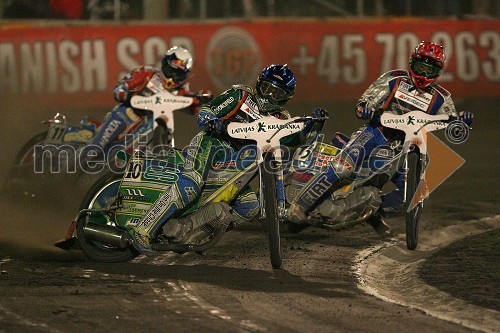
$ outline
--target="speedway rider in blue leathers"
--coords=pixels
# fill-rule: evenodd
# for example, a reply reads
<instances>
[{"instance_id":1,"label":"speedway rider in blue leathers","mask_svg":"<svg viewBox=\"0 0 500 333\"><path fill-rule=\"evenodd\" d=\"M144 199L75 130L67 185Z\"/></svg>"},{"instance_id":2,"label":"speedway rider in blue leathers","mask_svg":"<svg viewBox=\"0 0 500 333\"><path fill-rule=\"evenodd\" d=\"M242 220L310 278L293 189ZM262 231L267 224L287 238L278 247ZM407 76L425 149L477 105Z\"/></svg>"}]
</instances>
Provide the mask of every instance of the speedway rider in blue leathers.
<instances>
[{"instance_id":1,"label":"speedway rider in blue leathers","mask_svg":"<svg viewBox=\"0 0 500 333\"><path fill-rule=\"evenodd\" d=\"M130 101L133 95L139 95L148 96L167 90L176 95L183 95L192 94L189 89L189 85L186 81L192 69L193 62L191 53L182 47L175 46L166 51L161 61L161 69L150 65L140 66L135 68L125 76L115 85L113 93L114 99L120 103L113 108L106 116L99 128L97 133L93 140L92 144L101 147L105 152L109 150L113 141L122 134L126 134L141 123L141 117L145 114L144 110L133 109L130 105ZM192 111L196 112L197 100L195 100Z\"/></svg>"},{"instance_id":2,"label":"speedway rider in blue leathers","mask_svg":"<svg viewBox=\"0 0 500 333\"><path fill-rule=\"evenodd\" d=\"M368 160L369 171L374 172L382 166L393 154L390 143L401 140L401 132L381 127L375 111L380 109L397 114L403 114L410 111L419 110L432 114L446 114L458 117L470 126L473 121L473 114L469 112L463 112L458 115L449 92L435 82L441 73L445 63L445 56L442 47L431 42L422 42L416 46L409 60L409 71L403 70L393 70L383 74L365 91L357 103L355 111L357 118L370 122L354 134L339 156L321 173L316 174L303 188L294 200L288 212L288 217L291 222L299 223L305 220L309 211L327 191L334 189L339 180L347 181L354 177L354 172L364 160ZM399 173L393 181L398 188L382 198L382 208L401 205L403 198L403 179ZM370 217L367 221L379 234L383 235L387 233L389 228L379 213ZM311 192L312 188L321 190Z\"/></svg>"},{"instance_id":3,"label":"speedway rider in blue leathers","mask_svg":"<svg viewBox=\"0 0 500 333\"><path fill-rule=\"evenodd\" d=\"M198 133L184 150L185 163L179 175L179 180L168 188L149 210L145 217L135 225L128 226L132 243L139 252L147 254L152 252L150 239L162 225L162 234L174 242L185 241L184 236L204 224L207 216L216 217L221 225L240 223L253 219L258 212L259 207L256 194L250 187L244 188L231 206L231 213L228 205L223 203L210 203L184 219L169 219L175 211L183 208L195 199L199 193L210 169L227 161L238 161L237 155L242 156L245 150L251 150L253 146L244 146L230 138L225 130L225 123L230 121L251 122L263 115L270 115L281 118L288 118L289 114L283 107L294 95L296 84L295 76L288 66L275 64L264 69L257 79L255 88L243 85L235 85L202 107L198 116L198 125L202 131ZM327 111L316 110L312 113L317 117L324 117ZM306 130L313 132L312 120ZM252 161L242 160L242 168Z\"/></svg>"}]
</instances>

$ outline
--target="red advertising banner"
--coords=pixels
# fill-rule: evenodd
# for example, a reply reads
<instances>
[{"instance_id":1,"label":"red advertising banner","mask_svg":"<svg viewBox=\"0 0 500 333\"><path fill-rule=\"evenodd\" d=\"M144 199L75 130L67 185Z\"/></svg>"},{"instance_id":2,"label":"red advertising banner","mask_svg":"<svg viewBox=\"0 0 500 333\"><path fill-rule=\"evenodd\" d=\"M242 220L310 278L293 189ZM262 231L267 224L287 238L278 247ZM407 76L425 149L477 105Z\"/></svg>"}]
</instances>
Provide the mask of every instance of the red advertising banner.
<instances>
[{"instance_id":1,"label":"red advertising banner","mask_svg":"<svg viewBox=\"0 0 500 333\"><path fill-rule=\"evenodd\" d=\"M227 23L140 25L60 26L3 26L0 30L0 92L1 96L24 96L49 103L69 105L113 105L112 90L117 80L133 67L143 64L157 64L166 50L173 45L180 45L192 51L194 58L193 74L190 79L192 90L211 89L216 95L234 84L242 83L253 85L262 68L273 63L287 63L297 76L296 101L356 100L382 72L397 68L407 69L410 52L422 40L431 40L443 45L448 61L444 72L438 81L456 98L467 97L499 96L500 60L500 20L425 20L421 19L383 20L268 21Z\"/></svg>"}]
</instances>

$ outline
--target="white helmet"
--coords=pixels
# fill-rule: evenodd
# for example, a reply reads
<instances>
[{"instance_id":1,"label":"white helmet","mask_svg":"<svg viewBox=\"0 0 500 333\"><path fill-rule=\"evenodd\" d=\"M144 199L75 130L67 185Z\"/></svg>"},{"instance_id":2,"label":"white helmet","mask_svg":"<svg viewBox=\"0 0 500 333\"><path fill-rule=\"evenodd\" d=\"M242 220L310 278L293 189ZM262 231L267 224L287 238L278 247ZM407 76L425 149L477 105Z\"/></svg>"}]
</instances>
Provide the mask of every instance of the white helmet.
<instances>
[{"instance_id":1,"label":"white helmet","mask_svg":"<svg viewBox=\"0 0 500 333\"><path fill-rule=\"evenodd\" d=\"M161 61L161 68L164 75L167 81L168 88L175 88L185 83L187 77L191 70L193 63L192 56L190 52L182 47L175 46L167 50Z\"/></svg>"}]
</instances>

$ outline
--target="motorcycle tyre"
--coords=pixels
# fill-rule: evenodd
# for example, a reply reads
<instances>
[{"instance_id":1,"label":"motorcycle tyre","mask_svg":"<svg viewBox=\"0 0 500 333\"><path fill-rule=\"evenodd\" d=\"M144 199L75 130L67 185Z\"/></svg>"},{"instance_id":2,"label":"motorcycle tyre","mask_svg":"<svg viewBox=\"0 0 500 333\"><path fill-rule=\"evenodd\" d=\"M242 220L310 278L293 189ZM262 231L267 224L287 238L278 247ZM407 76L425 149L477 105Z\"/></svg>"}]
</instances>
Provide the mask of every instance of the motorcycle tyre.
<instances>
[{"instance_id":1,"label":"motorcycle tyre","mask_svg":"<svg viewBox=\"0 0 500 333\"><path fill-rule=\"evenodd\" d=\"M76 230L78 243L81 249L84 253L87 259L91 261L110 263L127 262L138 256L139 254L132 246L122 249L112 248L93 241L89 241L85 239L85 233L83 228L85 224L87 215L80 218L77 222ZM116 181L120 181L123 176L122 174L109 173L97 180L83 198L80 209L90 208L92 203L96 197L105 186Z\"/></svg>"},{"instance_id":2,"label":"motorcycle tyre","mask_svg":"<svg viewBox=\"0 0 500 333\"><path fill-rule=\"evenodd\" d=\"M304 230L310 226L312 225L308 224L300 224L289 222L287 224L287 229L290 233L295 234L297 234Z\"/></svg>"},{"instance_id":3,"label":"motorcycle tyre","mask_svg":"<svg viewBox=\"0 0 500 333\"><path fill-rule=\"evenodd\" d=\"M35 145L38 145L43 143L47 137L48 131L44 131L44 132L39 133L26 142L19 151L16 156L13 163L15 165L22 165L23 159L30 151L32 151Z\"/></svg>"},{"instance_id":4,"label":"motorcycle tyre","mask_svg":"<svg viewBox=\"0 0 500 333\"><path fill-rule=\"evenodd\" d=\"M16 190L16 180L24 180L28 177L34 177L33 168L33 160L27 164L23 163L23 159L31 152L33 155L34 151L34 146L38 144L42 144L47 137L48 131L44 131L34 136L25 143L18 152L12 164L11 168L4 179L2 186L2 192L16 199L16 195L19 190ZM22 193L24 189L20 189L20 193Z\"/></svg>"},{"instance_id":5,"label":"motorcycle tyre","mask_svg":"<svg viewBox=\"0 0 500 333\"><path fill-rule=\"evenodd\" d=\"M265 217L265 222L268 230L269 242L269 247L271 264L274 269L280 269L282 266L282 253L280 235L280 231L277 202L275 199L276 197L276 179L273 173L266 171L267 170L273 170L274 166L273 167L274 157L270 154L266 154L263 167L265 171L263 172L262 177L264 199Z\"/></svg>"},{"instance_id":6,"label":"motorcycle tyre","mask_svg":"<svg viewBox=\"0 0 500 333\"><path fill-rule=\"evenodd\" d=\"M416 152L410 152L408 156L408 164L407 187L406 221L406 241L407 249L411 250L415 250L418 244L419 220L422 207L421 203L417 204L413 209L409 210L408 209L419 184L421 173L420 153Z\"/></svg>"},{"instance_id":7,"label":"motorcycle tyre","mask_svg":"<svg viewBox=\"0 0 500 333\"><path fill-rule=\"evenodd\" d=\"M159 124L155 129L153 133L153 139L152 141L153 147L164 146L162 145L170 146L172 142L172 133L170 129L163 123L163 124L159 123Z\"/></svg>"}]
</instances>

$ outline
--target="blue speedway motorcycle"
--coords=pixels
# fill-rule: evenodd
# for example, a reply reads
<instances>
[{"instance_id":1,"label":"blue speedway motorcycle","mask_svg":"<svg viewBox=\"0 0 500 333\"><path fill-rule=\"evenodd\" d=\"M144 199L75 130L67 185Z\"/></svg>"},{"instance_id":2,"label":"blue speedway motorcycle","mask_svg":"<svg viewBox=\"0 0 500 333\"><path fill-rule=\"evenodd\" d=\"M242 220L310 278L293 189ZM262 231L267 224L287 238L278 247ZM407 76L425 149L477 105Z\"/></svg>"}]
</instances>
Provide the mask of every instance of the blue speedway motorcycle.
<instances>
[{"instance_id":1,"label":"blue speedway motorcycle","mask_svg":"<svg viewBox=\"0 0 500 333\"><path fill-rule=\"evenodd\" d=\"M133 125L127 128L110 144L111 148L101 152L102 159L95 161L92 167L80 162L80 153L89 146L97 132L100 123L86 117L77 125L69 124L63 114L57 113L54 118L41 122L48 125L48 129L36 135L26 142L19 151L14 159L13 164L4 182L3 188L4 192L36 193L36 186L44 182L67 181L74 180L81 182L86 176L92 183L96 179L95 175L118 170L124 167L116 158L116 153L121 150L131 152L133 147L138 144L174 146L174 112L190 107L199 101L205 103L212 97L209 92L199 95L192 95L177 96L166 90L151 97L134 96L131 101L131 107L144 111L139 115L133 114L138 119ZM86 181L87 187L90 182Z\"/></svg>"},{"instance_id":2,"label":"blue speedway motorcycle","mask_svg":"<svg viewBox=\"0 0 500 333\"><path fill-rule=\"evenodd\" d=\"M366 161L356 170L354 178L345 183L339 182L338 186L319 199L309 212L307 220L297 223L287 222L289 231L296 233L310 226L333 230L340 230L363 222L378 211L382 203L382 196L395 188L392 181L398 174L402 174L404 183L402 212L405 216L407 249L415 250L418 244L419 222L424 200L430 195L430 187L440 185L432 183L434 174L425 175L430 161L428 153L430 149L439 146L438 139L429 132L444 130L448 139L453 143L460 143L467 139L469 128L465 123L447 115L432 115L419 111L414 111L401 115L394 114L380 110L379 114L381 126L400 131L405 134L403 140L393 142L391 146L392 153L384 165L375 172L371 172ZM337 156L348 145L349 138L338 133L334 145L322 142L317 142L296 152L293 158L285 183L287 204L291 203L296 196L314 174L321 171L322 167ZM444 150L434 149L435 159Z\"/></svg>"}]
</instances>

